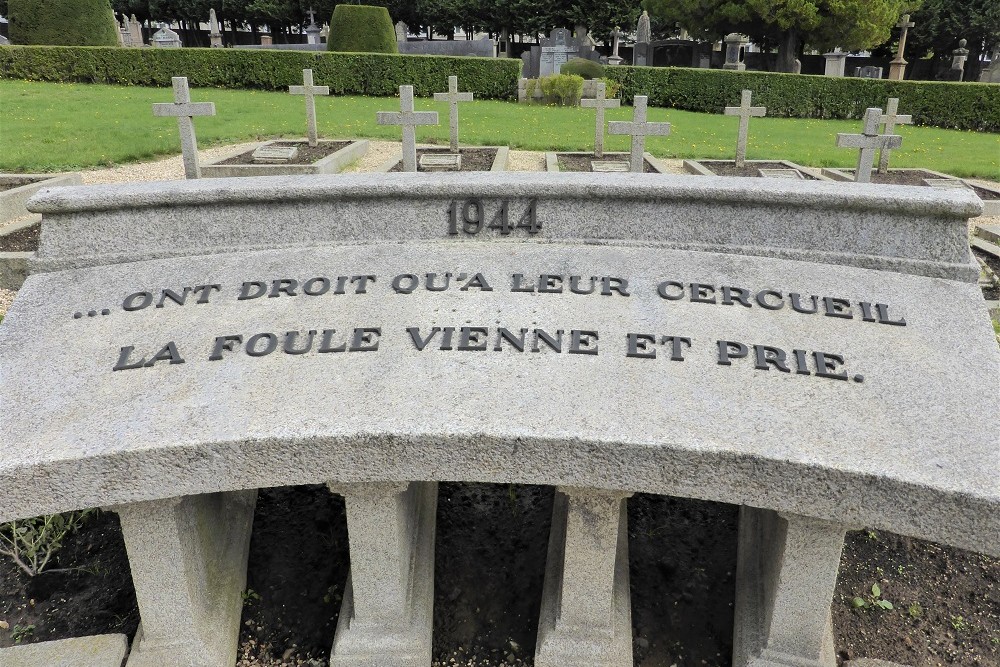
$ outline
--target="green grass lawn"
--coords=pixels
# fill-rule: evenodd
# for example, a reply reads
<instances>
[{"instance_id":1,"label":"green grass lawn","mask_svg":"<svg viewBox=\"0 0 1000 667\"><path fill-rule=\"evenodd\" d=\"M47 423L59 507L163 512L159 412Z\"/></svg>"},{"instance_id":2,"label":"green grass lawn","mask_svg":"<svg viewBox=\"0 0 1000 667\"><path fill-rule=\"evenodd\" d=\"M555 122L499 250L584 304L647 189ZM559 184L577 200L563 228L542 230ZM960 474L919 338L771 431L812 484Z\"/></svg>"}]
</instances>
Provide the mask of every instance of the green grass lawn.
<instances>
[{"instance_id":1,"label":"green grass lawn","mask_svg":"<svg viewBox=\"0 0 1000 667\"><path fill-rule=\"evenodd\" d=\"M175 119L152 117L151 104L172 101L171 89L0 80L0 171L28 172L65 170L124 163L180 153ZM521 105L507 102L479 101L460 105L462 142L470 144L501 145L530 150L589 150L593 146L594 111L587 109ZM280 136L305 136L304 98L273 92L208 89L192 90L193 101L214 101L219 115L195 120L200 147ZM1000 135L906 126L898 131L905 138L902 149L893 153L893 166L930 168L959 176L975 176L1000 180ZM752 120L748 158L788 159L809 166L854 166L857 151L835 148L835 133L860 131L860 121L764 118ZM665 109L650 109L650 120L672 122L671 136L649 138L646 149L658 157L693 158L733 158L738 120L733 117ZM377 126L375 111L399 109L393 98L331 97L316 99L320 135L329 138L363 137L399 140L399 128ZM417 108L441 112L441 126L417 128L419 142L448 143L447 105L420 98ZM606 150L628 150L627 137L608 137ZM630 120L631 108L608 111L608 120Z\"/></svg>"}]
</instances>

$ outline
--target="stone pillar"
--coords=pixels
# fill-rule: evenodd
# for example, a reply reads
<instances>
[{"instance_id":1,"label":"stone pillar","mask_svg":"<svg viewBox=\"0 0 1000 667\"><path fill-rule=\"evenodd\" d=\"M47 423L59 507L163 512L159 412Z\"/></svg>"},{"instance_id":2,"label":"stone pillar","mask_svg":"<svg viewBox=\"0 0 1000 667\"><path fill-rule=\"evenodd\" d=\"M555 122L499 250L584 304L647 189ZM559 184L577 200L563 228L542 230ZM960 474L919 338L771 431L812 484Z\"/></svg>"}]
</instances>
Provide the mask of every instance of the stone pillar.
<instances>
[{"instance_id":1,"label":"stone pillar","mask_svg":"<svg viewBox=\"0 0 1000 667\"><path fill-rule=\"evenodd\" d=\"M847 526L816 519L741 506L734 636L734 667L836 667L831 620L831 608Z\"/></svg>"},{"instance_id":2,"label":"stone pillar","mask_svg":"<svg viewBox=\"0 0 1000 667\"><path fill-rule=\"evenodd\" d=\"M351 569L336 631L331 658L331 667L427 667L431 665L435 529L437 498L437 482L391 482L387 483L329 484L330 491L344 497L347 511Z\"/></svg>"},{"instance_id":3,"label":"stone pillar","mask_svg":"<svg viewBox=\"0 0 1000 667\"><path fill-rule=\"evenodd\" d=\"M231 667L236 661L243 592L245 588L248 551L257 492L253 490L201 495L138 503L108 508L119 515L138 602L141 623L126 667L161 667L165 665L183 665L187 667Z\"/></svg>"},{"instance_id":4,"label":"stone pillar","mask_svg":"<svg viewBox=\"0 0 1000 667\"><path fill-rule=\"evenodd\" d=\"M727 49L725 53L726 59L722 69L744 71L746 67L743 59L744 55L744 49L749 43L746 37L737 33L727 34L724 40Z\"/></svg>"},{"instance_id":5,"label":"stone pillar","mask_svg":"<svg viewBox=\"0 0 1000 667\"><path fill-rule=\"evenodd\" d=\"M845 76L846 59L849 54L842 52L838 48L831 52L824 54L826 61L824 76L840 77Z\"/></svg>"},{"instance_id":6,"label":"stone pillar","mask_svg":"<svg viewBox=\"0 0 1000 667\"><path fill-rule=\"evenodd\" d=\"M535 667L564 667L568 665L585 665L589 667L633 667L626 502L630 493L560 487L556 492L550 536L535 658Z\"/></svg>"},{"instance_id":7,"label":"stone pillar","mask_svg":"<svg viewBox=\"0 0 1000 667\"><path fill-rule=\"evenodd\" d=\"M273 46L273 37L270 35L260 35L260 46Z\"/></svg>"}]
</instances>

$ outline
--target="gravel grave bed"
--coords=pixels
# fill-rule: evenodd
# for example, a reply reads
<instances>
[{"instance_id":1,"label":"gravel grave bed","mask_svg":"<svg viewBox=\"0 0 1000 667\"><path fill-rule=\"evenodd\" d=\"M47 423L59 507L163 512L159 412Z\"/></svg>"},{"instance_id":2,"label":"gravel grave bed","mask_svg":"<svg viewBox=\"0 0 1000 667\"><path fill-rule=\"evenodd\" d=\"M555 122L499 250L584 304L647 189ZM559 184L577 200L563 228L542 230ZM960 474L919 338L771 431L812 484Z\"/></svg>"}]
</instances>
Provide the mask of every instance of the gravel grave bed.
<instances>
[{"instance_id":1,"label":"gravel grave bed","mask_svg":"<svg viewBox=\"0 0 1000 667\"><path fill-rule=\"evenodd\" d=\"M741 167L737 167L734 161L730 162L708 161L699 163L717 175L722 176L755 177L761 178L760 169L791 169L793 168L779 162L762 162L746 163ZM805 172L800 171L804 180L817 180L812 176Z\"/></svg>"},{"instance_id":2,"label":"gravel grave bed","mask_svg":"<svg viewBox=\"0 0 1000 667\"><path fill-rule=\"evenodd\" d=\"M459 152L462 157L461 172L472 172L491 171L498 149L467 148L461 148ZM418 172L427 173L419 164L420 156L430 154L452 154L449 148L417 148ZM389 172L402 172L402 164L398 163Z\"/></svg>"},{"instance_id":3,"label":"gravel grave bed","mask_svg":"<svg viewBox=\"0 0 1000 667\"><path fill-rule=\"evenodd\" d=\"M592 161L598 159L591 155L577 155L562 153L558 153L557 156L560 171L571 172L585 172L592 173ZM631 155L624 153L606 153L602 160L612 161L615 160L628 162ZM647 160L644 160L644 173L658 173Z\"/></svg>"},{"instance_id":4,"label":"gravel grave bed","mask_svg":"<svg viewBox=\"0 0 1000 667\"><path fill-rule=\"evenodd\" d=\"M0 235L0 252L32 252L37 250L40 237L41 222L29 227L21 229L12 233L4 235Z\"/></svg>"},{"instance_id":5,"label":"gravel grave bed","mask_svg":"<svg viewBox=\"0 0 1000 667\"><path fill-rule=\"evenodd\" d=\"M296 158L279 164L298 165L310 165L344 148L352 143L348 141L328 142L320 142L316 147L312 147L305 141L300 142L292 141L278 141L271 145L279 147L298 147L298 153ZM262 162L256 162L253 158L255 148L218 163L225 165L247 165L266 164Z\"/></svg>"}]
</instances>

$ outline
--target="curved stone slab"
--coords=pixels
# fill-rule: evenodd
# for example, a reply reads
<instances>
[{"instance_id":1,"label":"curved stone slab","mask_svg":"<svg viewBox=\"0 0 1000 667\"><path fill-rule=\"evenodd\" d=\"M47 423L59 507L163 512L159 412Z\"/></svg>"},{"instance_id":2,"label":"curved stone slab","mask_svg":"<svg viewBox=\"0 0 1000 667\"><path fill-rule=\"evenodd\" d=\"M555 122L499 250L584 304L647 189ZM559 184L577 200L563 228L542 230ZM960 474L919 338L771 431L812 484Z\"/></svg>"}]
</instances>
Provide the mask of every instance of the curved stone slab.
<instances>
[{"instance_id":1,"label":"curved stone slab","mask_svg":"<svg viewBox=\"0 0 1000 667\"><path fill-rule=\"evenodd\" d=\"M1000 554L1000 478L997 474L1000 359L976 283L767 256L779 237L829 263L831 246L881 253L889 267L903 254L930 267L959 267L966 215L978 210L969 194L945 192L869 187L768 181L750 186L721 178L703 186L661 176L607 185L608 175L524 179L497 173L488 178L399 176L376 179L274 179L260 191L236 181L51 192L35 201L47 217L43 262L84 265L126 256L136 261L30 275L0 329L0 520L84 507L284 484L444 479L545 484L678 495L767 508L852 525L864 525ZM511 222L522 219L524 195L536 193L539 233L449 235L449 201L480 191L490 221L507 195ZM722 227L715 217L729 206L741 213L729 236L761 241L743 254L675 249L670 245ZM860 240L816 233L819 229L869 230ZM818 314L795 312L791 292L801 295L798 306L819 298ZM786 372L770 361L764 346L785 352ZM249 250L279 240L302 247ZM128 220L133 247L117 244ZM511 340L527 329L523 353ZM312 350L297 355L314 330Z\"/></svg>"}]
</instances>

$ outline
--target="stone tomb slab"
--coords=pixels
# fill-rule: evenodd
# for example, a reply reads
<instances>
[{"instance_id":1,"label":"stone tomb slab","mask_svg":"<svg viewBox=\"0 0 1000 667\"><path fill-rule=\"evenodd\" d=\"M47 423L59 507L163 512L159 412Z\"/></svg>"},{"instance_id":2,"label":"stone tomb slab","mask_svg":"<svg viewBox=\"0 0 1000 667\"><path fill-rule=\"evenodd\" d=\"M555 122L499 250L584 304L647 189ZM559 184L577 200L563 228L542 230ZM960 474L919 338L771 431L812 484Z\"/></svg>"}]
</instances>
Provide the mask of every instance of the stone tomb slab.
<instances>
[{"instance_id":1,"label":"stone tomb slab","mask_svg":"<svg viewBox=\"0 0 1000 667\"><path fill-rule=\"evenodd\" d=\"M967 189L971 190L971 187L961 180L952 178L923 178L923 184L932 187L942 189Z\"/></svg>"},{"instance_id":2,"label":"stone tomb slab","mask_svg":"<svg viewBox=\"0 0 1000 667\"><path fill-rule=\"evenodd\" d=\"M552 152L546 153L546 172L598 173L619 173L620 168L617 163L623 163L627 166L623 171L628 172L629 162L629 153L605 153L603 161L595 159L593 152ZM644 173L651 174L657 174L664 173L663 167L657 159L647 152L643 154L644 160Z\"/></svg>"},{"instance_id":3,"label":"stone tomb slab","mask_svg":"<svg viewBox=\"0 0 1000 667\"><path fill-rule=\"evenodd\" d=\"M593 160L591 163L591 171L595 173L625 173L629 172L629 163L625 161L613 160Z\"/></svg>"},{"instance_id":4,"label":"stone tomb slab","mask_svg":"<svg viewBox=\"0 0 1000 667\"><path fill-rule=\"evenodd\" d=\"M773 172L782 172L797 171L801 180L817 180L824 181L830 179L820 174L819 169L811 169L786 160L746 160L743 166L737 167L734 160L683 160L683 168L689 173L697 175L762 178L782 178ZM785 178L791 179L796 178L789 173ZM765 170L772 173L764 174Z\"/></svg>"},{"instance_id":5,"label":"stone tomb slab","mask_svg":"<svg viewBox=\"0 0 1000 667\"><path fill-rule=\"evenodd\" d=\"M269 164L284 164L295 159L298 155L299 151L297 146L265 145L255 149L252 155L254 163Z\"/></svg>"},{"instance_id":6,"label":"stone tomb slab","mask_svg":"<svg viewBox=\"0 0 1000 667\"><path fill-rule=\"evenodd\" d=\"M462 159L462 154L440 153L424 153L420 155L418 162L420 171L432 172L455 171L461 171Z\"/></svg>"},{"instance_id":7,"label":"stone tomb slab","mask_svg":"<svg viewBox=\"0 0 1000 667\"><path fill-rule=\"evenodd\" d=\"M761 177L768 178L772 178L798 180L804 180L804 177L800 171L796 169L771 169L761 168L759 171Z\"/></svg>"}]
</instances>

